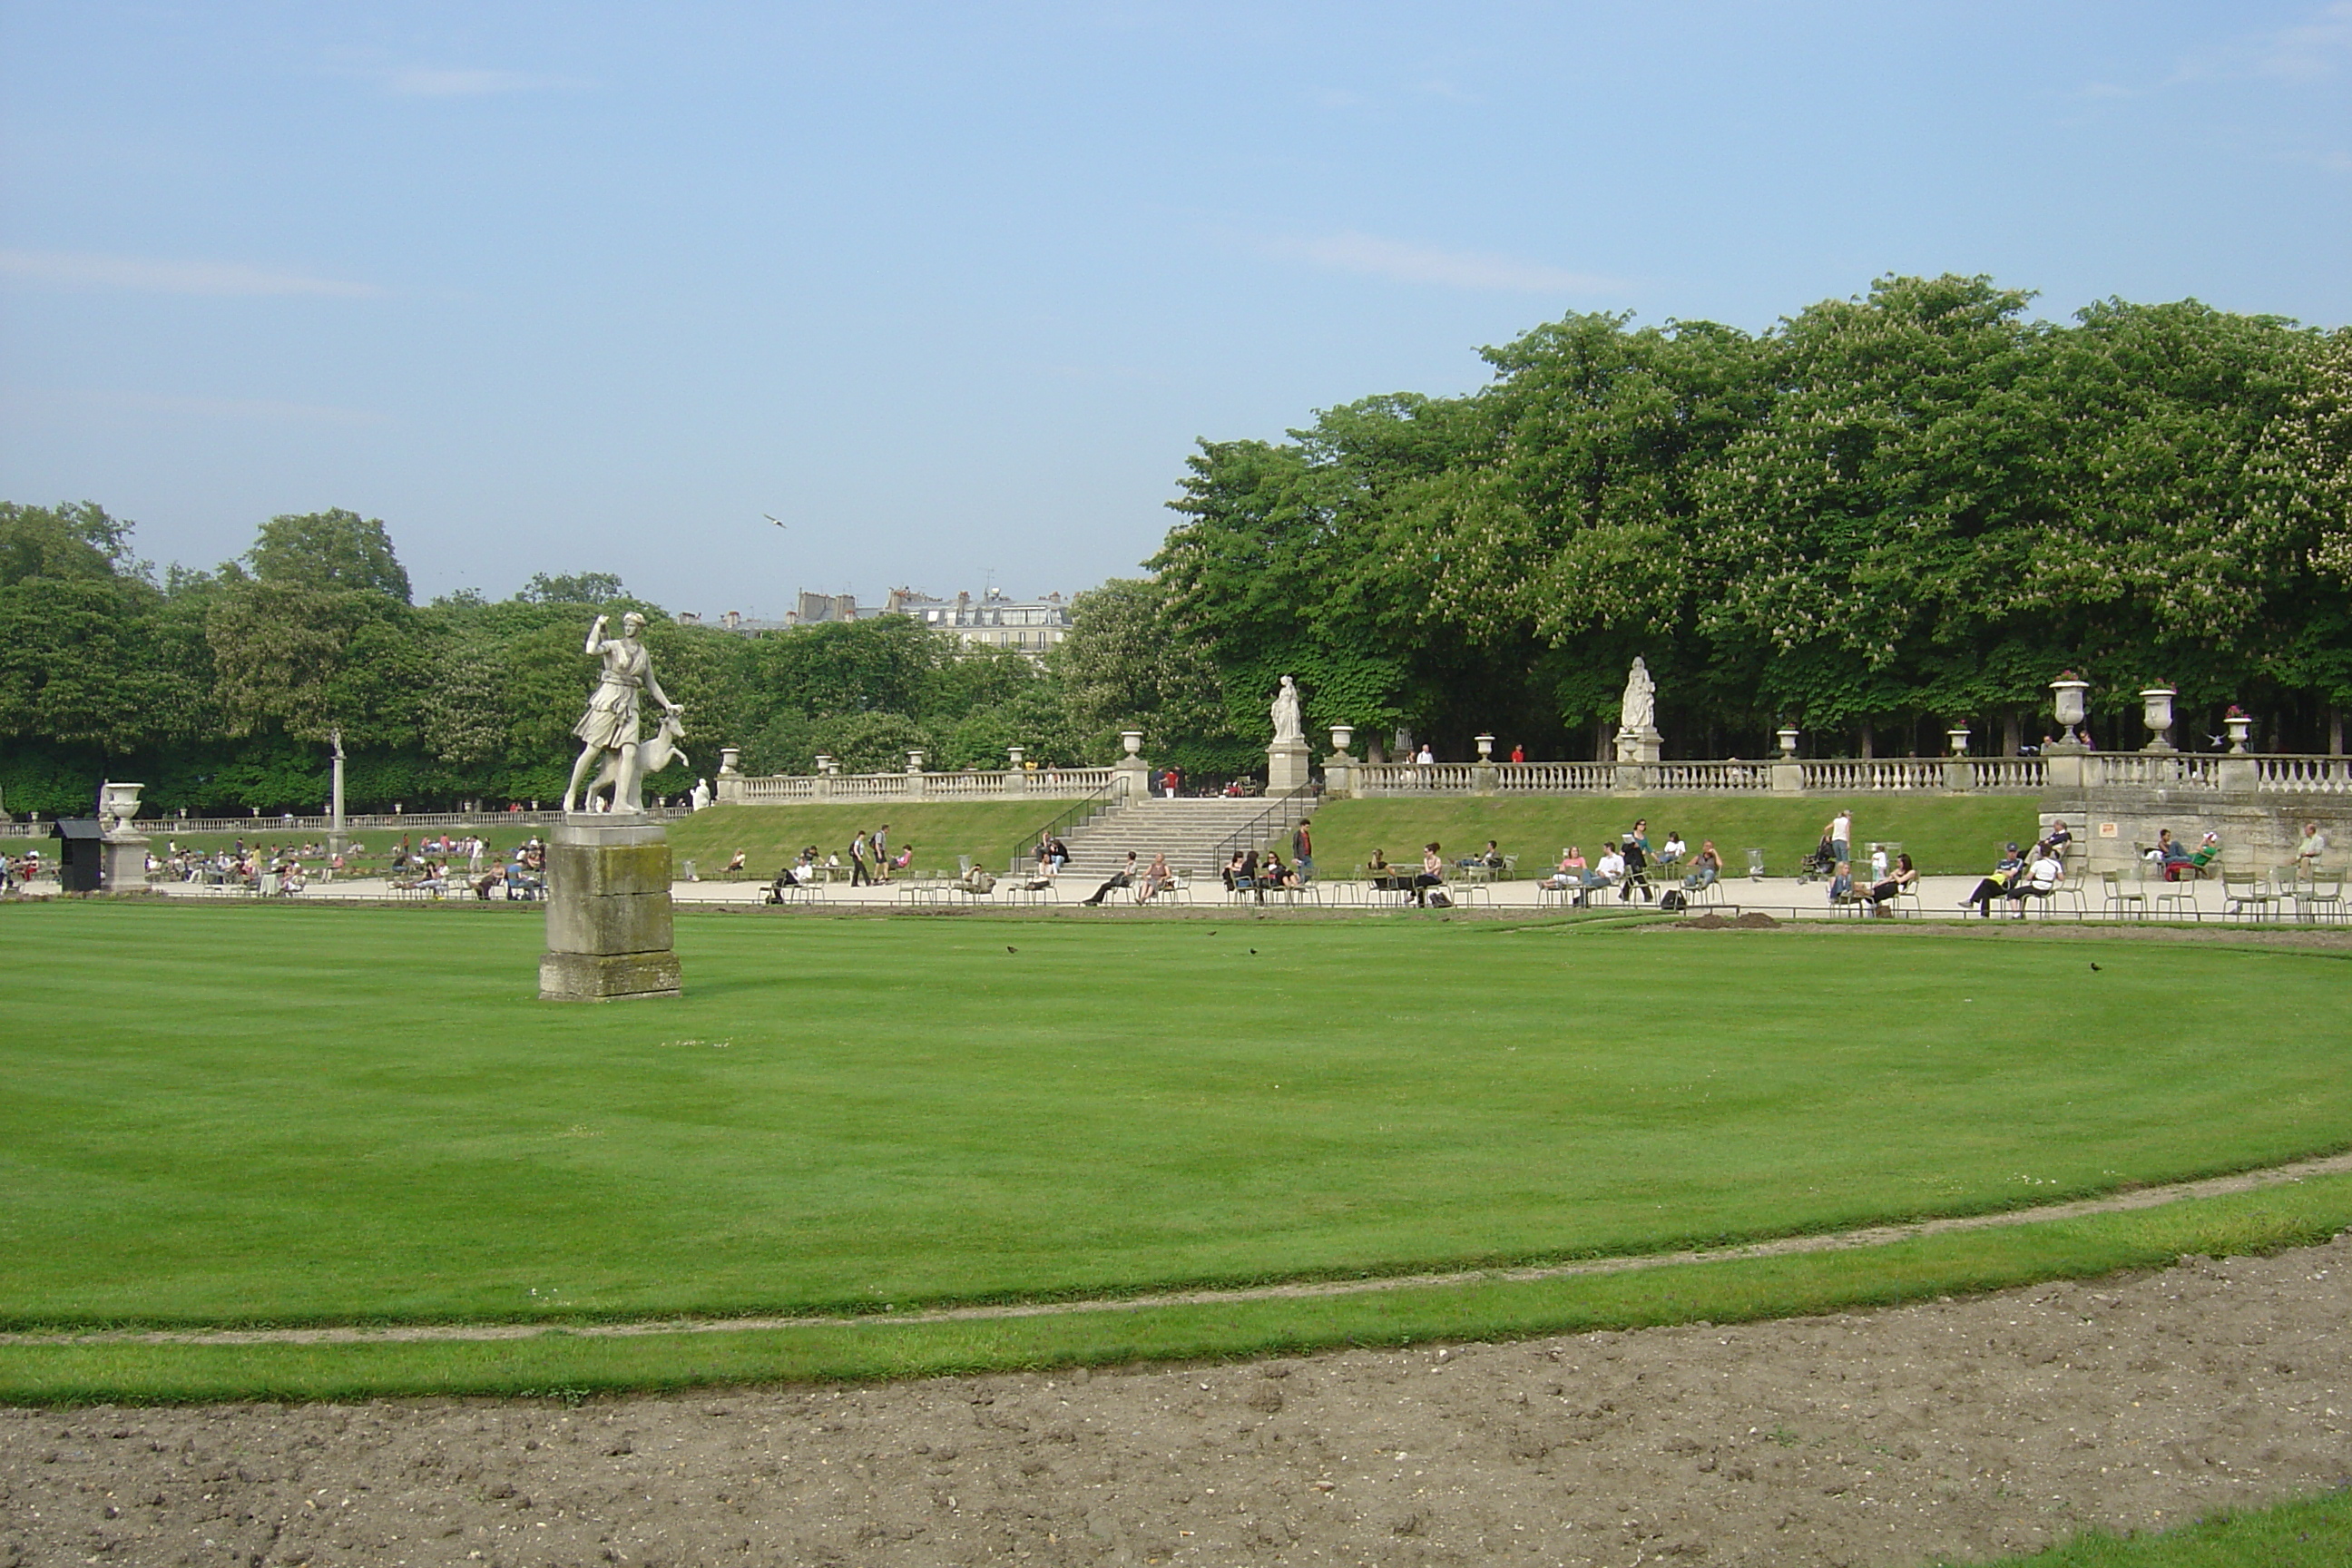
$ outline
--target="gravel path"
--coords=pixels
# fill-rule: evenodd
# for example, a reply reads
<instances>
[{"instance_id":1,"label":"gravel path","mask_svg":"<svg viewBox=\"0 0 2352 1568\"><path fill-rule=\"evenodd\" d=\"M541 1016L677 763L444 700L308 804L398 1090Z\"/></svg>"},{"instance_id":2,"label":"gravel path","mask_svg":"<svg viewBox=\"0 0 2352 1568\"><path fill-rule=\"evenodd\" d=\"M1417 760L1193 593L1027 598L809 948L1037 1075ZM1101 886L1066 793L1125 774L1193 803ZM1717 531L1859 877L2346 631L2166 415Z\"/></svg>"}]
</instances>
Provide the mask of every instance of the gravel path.
<instances>
[{"instance_id":1,"label":"gravel path","mask_svg":"<svg viewBox=\"0 0 2352 1568\"><path fill-rule=\"evenodd\" d=\"M2088 1526L2159 1530L2226 1504L2255 1503L2352 1482L2351 1234L2321 1247L1863 1314L1223 1365L624 1398L587 1402L392 1401L356 1405L0 1411L0 1563L632 1564L1268 1563L1914 1564L2032 1549Z\"/></svg>"}]
</instances>

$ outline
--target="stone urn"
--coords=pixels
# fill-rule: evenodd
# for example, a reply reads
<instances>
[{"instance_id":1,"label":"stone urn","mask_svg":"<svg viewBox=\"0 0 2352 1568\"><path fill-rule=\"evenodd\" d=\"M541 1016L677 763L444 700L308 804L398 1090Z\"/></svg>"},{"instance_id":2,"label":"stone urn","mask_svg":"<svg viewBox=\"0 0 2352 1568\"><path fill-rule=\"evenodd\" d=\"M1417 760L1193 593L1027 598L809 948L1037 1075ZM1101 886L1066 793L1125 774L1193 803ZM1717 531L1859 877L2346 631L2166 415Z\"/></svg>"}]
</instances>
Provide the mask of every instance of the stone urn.
<instances>
[{"instance_id":1,"label":"stone urn","mask_svg":"<svg viewBox=\"0 0 2352 1568\"><path fill-rule=\"evenodd\" d=\"M102 832L110 836L127 830L137 816L144 783L105 782L101 785L98 813Z\"/></svg>"},{"instance_id":2,"label":"stone urn","mask_svg":"<svg viewBox=\"0 0 2352 1568\"><path fill-rule=\"evenodd\" d=\"M2050 684L2053 694L2053 711L2058 723L2070 732L2080 727L2086 718L2085 694L2089 684L2069 671Z\"/></svg>"},{"instance_id":3,"label":"stone urn","mask_svg":"<svg viewBox=\"0 0 2352 1568\"><path fill-rule=\"evenodd\" d=\"M2253 723L2252 716L2233 710L2226 715L2224 721L2231 754L2242 755L2247 753Z\"/></svg>"},{"instance_id":4,"label":"stone urn","mask_svg":"<svg viewBox=\"0 0 2352 1568\"><path fill-rule=\"evenodd\" d=\"M1491 763L1495 737L1490 733L1481 733L1475 738L1479 762L1483 763Z\"/></svg>"},{"instance_id":5,"label":"stone urn","mask_svg":"<svg viewBox=\"0 0 2352 1568\"><path fill-rule=\"evenodd\" d=\"M906 772L909 774L921 774L924 771L925 753L919 750L909 750L907 753Z\"/></svg>"},{"instance_id":6,"label":"stone urn","mask_svg":"<svg viewBox=\"0 0 2352 1568\"><path fill-rule=\"evenodd\" d=\"M2174 721L2173 703L2178 689L2158 684L2139 692L2144 706L2143 720L2152 738L2143 750L2150 752L2169 752L2175 750L2168 734Z\"/></svg>"},{"instance_id":7,"label":"stone urn","mask_svg":"<svg viewBox=\"0 0 2352 1568\"><path fill-rule=\"evenodd\" d=\"M1345 724L1333 724L1329 731L1333 752L1341 755L1349 754L1351 746L1354 731L1353 726Z\"/></svg>"},{"instance_id":8,"label":"stone urn","mask_svg":"<svg viewBox=\"0 0 2352 1568\"><path fill-rule=\"evenodd\" d=\"M1781 756L1785 759L1792 760L1796 757L1800 731L1793 727L1786 727L1777 731L1777 739Z\"/></svg>"},{"instance_id":9,"label":"stone urn","mask_svg":"<svg viewBox=\"0 0 2352 1568\"><path fill-rule=\"evenodd\" d=\"M1119 734L1125 755L1129 758L1139 758L1144 733L1139 730L1124 730Z\"/></svg>"},{"instance_id":10,"label":"stone urn","mask_svg":"<svg viewBox=\"0 0 2352 1568\"><path fill-rule=\"evenodd\" d=\"M1947 731L1950 755L1956 758L1967 757L1971 731L1963 724L1953 728Z\"/></svg>"},{"instance_id":11,"label":"stone urn","mask_svg":"<svg viewBox=\"0 0 2352 1568\"><path fill-rule=\"evenodd\" d=\"M740 747L721 747L720 752L720 761L719 773L721 776L737 773L740 770Z\"/></svg>"}]
</instances>

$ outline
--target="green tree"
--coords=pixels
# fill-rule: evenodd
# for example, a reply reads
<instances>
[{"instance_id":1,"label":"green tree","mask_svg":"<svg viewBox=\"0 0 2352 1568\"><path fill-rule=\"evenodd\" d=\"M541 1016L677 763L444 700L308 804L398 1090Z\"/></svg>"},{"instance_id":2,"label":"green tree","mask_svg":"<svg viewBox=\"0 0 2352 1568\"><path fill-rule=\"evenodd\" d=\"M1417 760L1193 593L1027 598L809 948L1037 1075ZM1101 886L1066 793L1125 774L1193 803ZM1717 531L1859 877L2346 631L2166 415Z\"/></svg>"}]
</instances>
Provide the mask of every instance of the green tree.
<instances>
[{"instance_id":1,"label":"green tree","mask_svg":"<svg viewBox=\"0 0 2352 1568\"><path fill-rule=\"evenodd\" d=\"M411 600L411 581L397 559L383 523L339 508L318 513L278 515L263 525L245 560L255 576L265 583L321 591L359 591L377 594L406 605Z\"/></svg>"},{"instance_id":2,"label":"green tree","mask_svg":"<svg viewBox=\"0 0 2352 1568\"><path fill-rule=\"evenodd\" d=\"M527 584L515 596L517 602L538 605L604 605L627 596L620 576L613 574L593 572L569 574L534 574Z\"/></svg>"}]
</instances>

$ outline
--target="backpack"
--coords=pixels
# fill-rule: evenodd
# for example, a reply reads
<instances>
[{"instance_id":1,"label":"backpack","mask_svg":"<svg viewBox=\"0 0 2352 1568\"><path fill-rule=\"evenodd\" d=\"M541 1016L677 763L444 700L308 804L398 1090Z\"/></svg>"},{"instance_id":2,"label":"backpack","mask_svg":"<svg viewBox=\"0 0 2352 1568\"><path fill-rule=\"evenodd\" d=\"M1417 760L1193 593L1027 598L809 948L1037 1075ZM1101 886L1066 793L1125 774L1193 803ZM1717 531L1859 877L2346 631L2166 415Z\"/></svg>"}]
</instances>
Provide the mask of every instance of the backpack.
<instances>
[{"instance_id":1,"label":"backpack","mask_svg":"<svg viewBox=\"0 0 2352 1568\"><path fill-rule=\"evenodd\" d=\"M1659 898L1658 906L1661 912L1679 912L1688 908L1688 900L1681 889L1669 889Z\"/></svg>"},{"instance_id":2,"label":"backpack","mask_svg":"<svg viewBox=\"0 0 2352 1568\"><path fill-rule=\"evenodd\" d=\"M1427 907L1444 909L1453 907L1453 901L1448 894L1441 890L1433 890L1427 895Z\"/></svg>"}]
</instances>

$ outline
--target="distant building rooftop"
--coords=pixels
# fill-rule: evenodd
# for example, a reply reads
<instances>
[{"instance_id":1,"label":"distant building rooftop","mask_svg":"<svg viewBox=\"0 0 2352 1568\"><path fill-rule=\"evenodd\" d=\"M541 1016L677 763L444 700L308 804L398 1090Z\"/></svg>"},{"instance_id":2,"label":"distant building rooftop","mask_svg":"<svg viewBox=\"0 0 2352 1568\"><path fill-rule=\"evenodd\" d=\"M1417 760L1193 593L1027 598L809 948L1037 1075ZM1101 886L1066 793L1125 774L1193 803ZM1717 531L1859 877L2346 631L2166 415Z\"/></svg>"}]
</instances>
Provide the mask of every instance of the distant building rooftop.
<instances>
[{"instance_id":1,"label":"distant building rooftop","mask_svg":"<svg viewBox=\"0 0 2352 1568\"><path fill-rule=\"evenodd\" d=\"M712 626L747 636L801 626L867 620L885 615L906 615L935 628L953 632L970 645L1007 647L1039 656L1064 639L1070 626L1069 601L1057 592L1038 599L1019 600L992 588L977 597L964 591L949 601L908 587L892 588L882 605L859 605L852 594L829 595L800 591L795 607L780 621L745 616L731 610L708 622L698 613L682 613L677 617L680 625Z\"/></svg>"}]
</instances>

